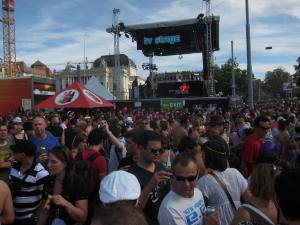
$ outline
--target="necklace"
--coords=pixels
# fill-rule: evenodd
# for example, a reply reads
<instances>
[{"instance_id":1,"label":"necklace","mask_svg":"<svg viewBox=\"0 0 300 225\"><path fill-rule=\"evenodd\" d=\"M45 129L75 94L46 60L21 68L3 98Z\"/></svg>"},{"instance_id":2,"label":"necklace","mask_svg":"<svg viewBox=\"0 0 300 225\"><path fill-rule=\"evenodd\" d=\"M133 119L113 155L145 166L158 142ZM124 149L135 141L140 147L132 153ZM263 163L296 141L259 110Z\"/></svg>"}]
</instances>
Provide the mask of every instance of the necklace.
<instances>
[{"instance_id":1,"label":"necklace","mask_svg":"<svg viewBox=\"0 0 300 225\"><path fill-rule=\"evenodd\" d=\"M2 147L7 145L7 141L4 141L1 145L0 143L0 147Z\"/></svg>"}]
</instances>

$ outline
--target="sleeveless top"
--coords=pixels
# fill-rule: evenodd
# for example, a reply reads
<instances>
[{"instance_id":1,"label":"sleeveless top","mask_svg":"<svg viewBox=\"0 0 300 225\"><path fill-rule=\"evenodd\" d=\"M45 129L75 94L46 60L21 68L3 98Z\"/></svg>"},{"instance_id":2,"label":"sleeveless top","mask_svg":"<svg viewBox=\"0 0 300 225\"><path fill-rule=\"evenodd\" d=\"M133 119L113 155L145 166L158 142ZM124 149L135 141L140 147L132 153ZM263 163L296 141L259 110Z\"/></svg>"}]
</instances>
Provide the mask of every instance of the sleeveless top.
<instances>
[{"instance_id":1,"label":"sleeveless top","mask_svg":"<svg viewBox=\"0 0 300 225\"><path fill-rule=\"evenodd\" d=\"M266 216L263 212L254 206L250 204L244 204L240 206L244 208L250 213L251 217L251 221L240 221L238 225L275 225L271 220L270 218Z\"/></svg>"}]
</instances>

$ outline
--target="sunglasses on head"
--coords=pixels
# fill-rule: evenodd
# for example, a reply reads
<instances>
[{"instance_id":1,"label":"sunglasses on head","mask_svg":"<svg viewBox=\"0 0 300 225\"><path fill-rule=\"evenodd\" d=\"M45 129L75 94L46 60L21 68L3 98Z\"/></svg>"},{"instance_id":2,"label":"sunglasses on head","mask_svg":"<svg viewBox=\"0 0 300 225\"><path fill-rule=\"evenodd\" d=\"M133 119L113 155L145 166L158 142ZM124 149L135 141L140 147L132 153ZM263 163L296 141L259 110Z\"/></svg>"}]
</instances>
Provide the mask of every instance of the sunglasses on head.
<instances>
[{"instance_id":1,"label":"sunglasses on head","mask_svg":"<svg viewBox=\"0 0 300 225\"><path fill-rule=\"evenodd\" d=\"M194 176L185 177L181 176L177 176L174 174L173 173L172 178L176 180L177 181L184 181L193 182L197 179L198 175L198 173Z\"/></svg>"}]
</instances>

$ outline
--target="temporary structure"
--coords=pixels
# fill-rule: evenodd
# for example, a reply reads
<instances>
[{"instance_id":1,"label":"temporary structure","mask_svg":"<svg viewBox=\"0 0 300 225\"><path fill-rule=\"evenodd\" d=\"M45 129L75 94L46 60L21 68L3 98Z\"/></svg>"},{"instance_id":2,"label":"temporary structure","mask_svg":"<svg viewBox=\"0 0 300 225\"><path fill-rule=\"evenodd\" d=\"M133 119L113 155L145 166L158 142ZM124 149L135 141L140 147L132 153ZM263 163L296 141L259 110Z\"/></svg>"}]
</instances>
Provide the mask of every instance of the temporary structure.
<instances>
[{"instance_id":1,"label":"temporary structure","mask_svg":"<svg viewBox=\"0 0 300 225\"><path fill-rule=\"evenodd\" d=\"M63 90L59 93L45 100L34 106L33 107L34 109L57 108L94 108L113 107L113 104L109 101L108 101L104 98L99 96L79 83L73 83L73 84L69 86Z\"/></svg>"},{"instance_id":2,"label":"temporary structure","mask_svg":"<svg viewBox=\"0 0 300 225\"><path fill-rule=\"evenodd\" d=\"M114 100L117 98L109 92L99 81L95 76L92 76L88 81L85 86L87 88L92 91L98 95L103 97L107 100Z\"/></svg>"}]
</instances>

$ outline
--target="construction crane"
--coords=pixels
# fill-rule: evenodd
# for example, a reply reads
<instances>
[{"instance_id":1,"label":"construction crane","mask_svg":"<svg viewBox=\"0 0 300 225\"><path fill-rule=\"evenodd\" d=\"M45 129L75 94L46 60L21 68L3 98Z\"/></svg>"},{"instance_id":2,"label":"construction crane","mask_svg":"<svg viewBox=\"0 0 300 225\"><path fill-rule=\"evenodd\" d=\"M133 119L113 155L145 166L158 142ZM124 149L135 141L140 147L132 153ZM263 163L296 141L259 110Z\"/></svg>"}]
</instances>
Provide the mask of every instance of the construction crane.
<instances>
[{"instance_id":1,"label":"construction crane","mask_svg":"<svg viewBox=\"0 0 300 225\"><path fill-rule=\"evenodd\" d=\"M16 53L15 32L15 16L14 18L15 5L14 0L2 0L2 17L3 39L3 60L4 76L7 77L12 77L16 76L16 68L17 70L16 63Z\"/></svg>"}]
</instances>

